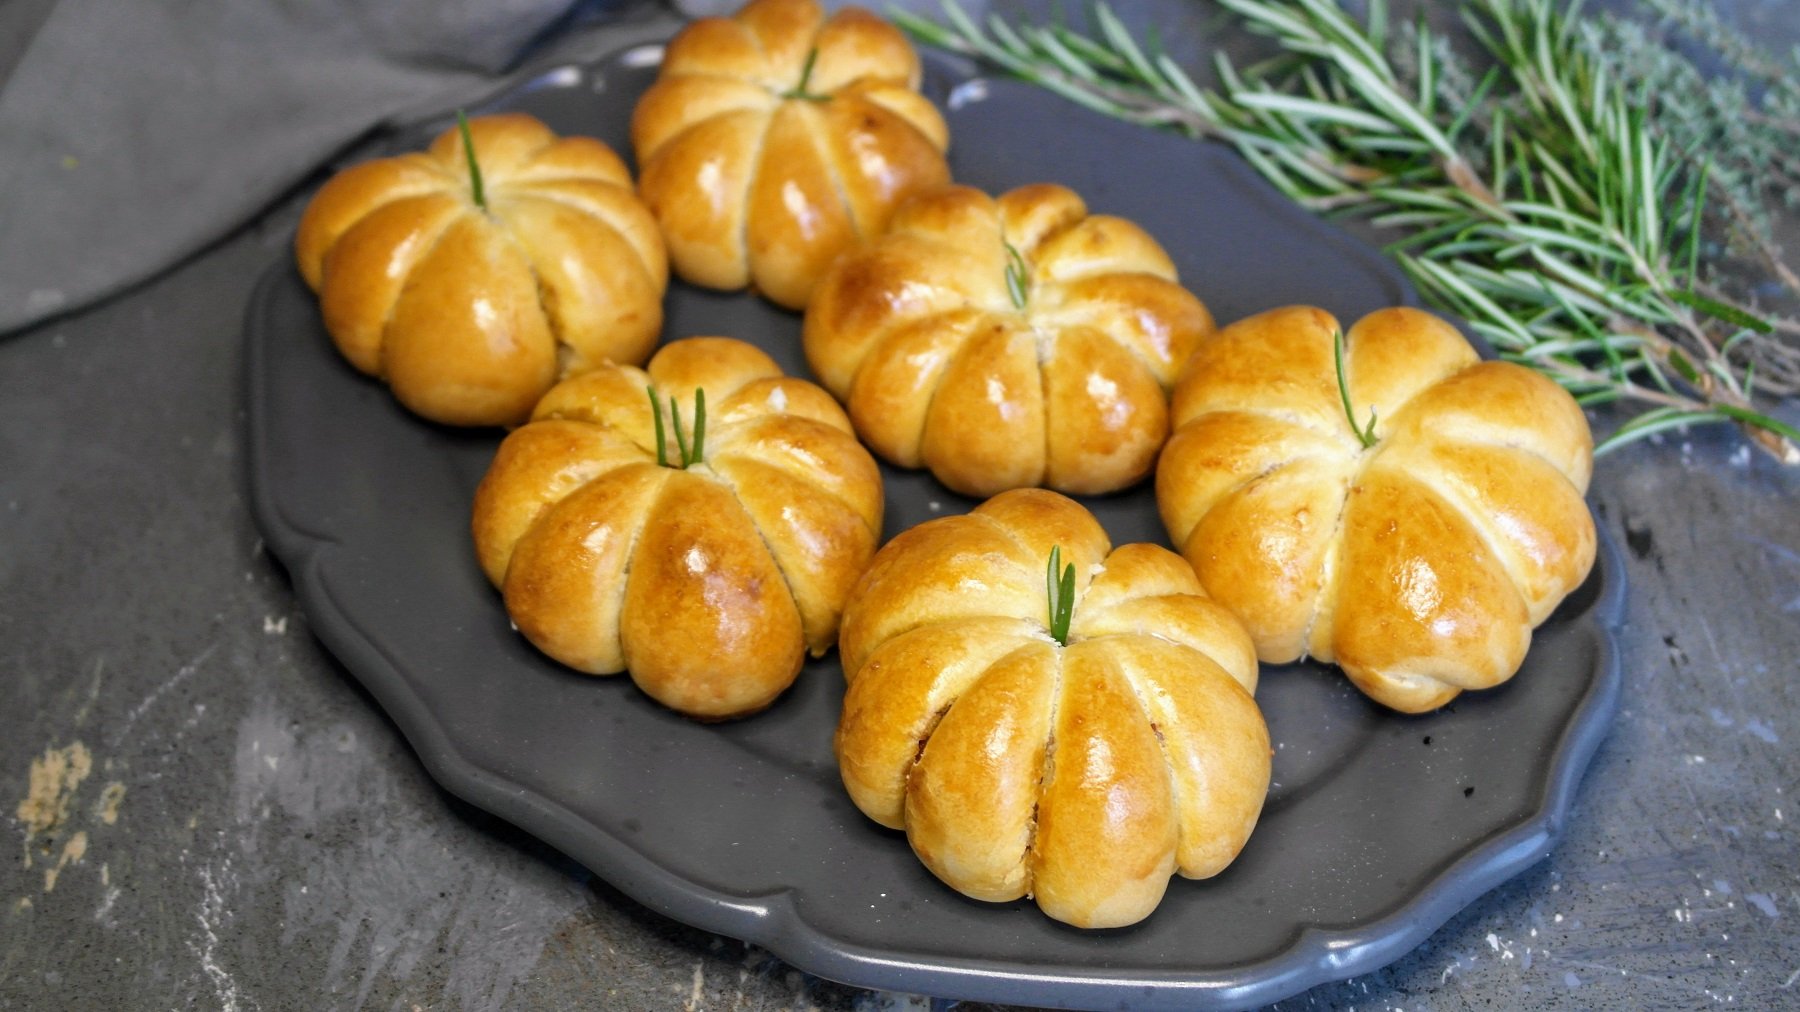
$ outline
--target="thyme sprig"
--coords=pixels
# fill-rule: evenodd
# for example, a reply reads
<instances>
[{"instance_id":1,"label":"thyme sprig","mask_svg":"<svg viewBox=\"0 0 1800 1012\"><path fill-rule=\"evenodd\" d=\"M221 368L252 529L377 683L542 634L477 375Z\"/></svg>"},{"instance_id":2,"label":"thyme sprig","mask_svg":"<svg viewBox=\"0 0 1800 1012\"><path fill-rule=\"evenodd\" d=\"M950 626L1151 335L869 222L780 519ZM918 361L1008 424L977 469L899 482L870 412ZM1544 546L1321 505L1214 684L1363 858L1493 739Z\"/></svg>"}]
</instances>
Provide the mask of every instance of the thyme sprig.
<instances>
[{"instance_id":1,"label":"thyme sprig","mask_svg":"<svg viewBox=\"0 0 1800 1012\"><path fill-rule=\"evenodd\" d=\"M1333 336L1334 360L1337 384L1346 418L1352 431L1365 449L1373 447L1377 441L1374 431L1376 422L1376 410L1371 406L1367 425L1360 428L1356 420L1349 393L1344 364L1344 333L1338 329Z\"/></svg>"},{"instance_id":2,"label":"thyme sprig","mask_svg":"<svg viewBox=\"0 0 1800 1012\"><path fill-rule=\"evenodd\" d=\"M672 397L669 402L670 423L676 443L675 463L668 460L668 431L665 426L661 402L653 386L646 386L646 392L651 404L653 418L656 459L659 466L687 469L702 460L706 421L706 410L704 390L696 387L692 441L691 446L683 430L680 409Z\"/></svg>"},{"instance_id":3,"label":"thyme sprig","mask_svg":"<svg viewBox=\"0 0 1800 1012\"><path fill-rule=\"evenodd\" d=\"M1070 629L1074 604L1075 568L1073 562L1064 566L1061 561L1060 546L1054 546L1050 553L1046 572L1047 608L1049 631L1058 644L1066 646Z\"/></svg>"},{"instance_id":4,"label":"thyme sprig","mask_svg":"<svg viewBox=\"0 0 1800 1012\"><path fill-rule=\"evenodd\" d=\"M464 112L459 109L456 114L459 132L470 178L472 200L479 209L487 210L483 179L476 154L469 122Z\"/></svg>"},{"instance_id":5,"label":"thyme sprig","mask_svg":"<svg viewBox=\"0 0 1800 1012\"><path fill-rule=\"evenodd\" d=\"M1283 57L1243 70L1217 57L1217 90L1204 90L1154 42L1141 45L1105 3L1093 7L1091 34L1062 23L1010 23L995 15L980 26L952 0L944 0L944 24L896 13L896 20L926 43L972 56L1109 116L1229 142L1282 193L1315 210L1359 214L1402 235L1388 247L1433 306L1462 317L1506 358L1546 373L1586 404L1626 401L1640 409L1596 448L1601 453L1675 425L1730 421L1783 462L1800 464L1800 432L1755 405L1753 393L1781 396L1800 391L1800 352L1769 332L1800 329L1793 320L1769 319L1721 291L1707 273L1721 245L1707 240L1710 228L1744 220L1741 191L1718 187L1707 148L1670 127L1669 98L1629 91L1592 26L1606 15L1576 16L1558 0L1469 0L1469 29L1493 64L1479 80L1424 22L1390 31L1384 0L1370 0L1366 22L1356 21L1331 0L1219 0L1252 30L1275 38Z\"/></svg>"},{"instance_id":6,"label":"thyme sprig","mask_svg":"<svg viewBox=\"0 0 1800 1012\"><path fill-rule=\"evenodd\" d=\"M1585 19L1580 26L1590 46L1618 76L1626 93L1656 96L1658 125L1688 162L1708 164L1707 189L1728 226L1729 249L1757 258L1790 293L1800 295L1800 276L1784 262L1780 245L1775 240L1770 207L1782 202L1789 210L1800 206L1800 51L1784 62L1770 58L1720 20L1710 0L1638 0L1657 16L1655 26L1611 18ZM1699 49L1732 72L1705 74L1685 53ZM1800 387L1800 347L1785 345L1789 386ZM1784 332L1800 333L1800 321L1775 321Z\"/></svg>"}]
</instances>

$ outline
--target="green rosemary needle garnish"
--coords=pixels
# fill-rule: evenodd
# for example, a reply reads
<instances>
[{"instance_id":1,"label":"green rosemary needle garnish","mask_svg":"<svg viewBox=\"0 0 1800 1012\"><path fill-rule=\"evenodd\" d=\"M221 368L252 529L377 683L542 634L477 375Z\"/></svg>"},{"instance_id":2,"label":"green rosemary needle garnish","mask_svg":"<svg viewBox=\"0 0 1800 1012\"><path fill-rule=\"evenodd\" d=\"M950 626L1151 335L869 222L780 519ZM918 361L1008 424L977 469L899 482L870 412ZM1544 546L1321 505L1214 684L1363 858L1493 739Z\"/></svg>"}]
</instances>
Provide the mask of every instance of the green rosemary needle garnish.
<instances>
[{"instance_id":1,"label":"green rosemary needle garnish","mask_svg":"<svg viewBox=\"0 0 1800 1012\"><path fill-rule=\"evenodd\" d=\"M656 459L659 466L668 466L666 455L666 437L661 404L653 387L646 386L646 391L651 404L654 424Z\"/></svg>"},{"instance_id":2,"label":"green rosemary needle garnish","mask_svg":"<svg viewBox=\"0 0 1800 1012\"><path fill-rule=\"evenodd\" d=\"M818 55L818 51L816 47L810 49L804 62L799 83L792 89L781 94L783 98L820 102L827 101L830 96L808 92L808 87Z\"/></svg>"},{"instance_id":3,"label":"green rosemary needle garnish","mask_svg":"<svg viewBox=\"0 0 1800 1012\"><path fill-rule=\"evenodd\" d=\"M1050 553L1046 576L1049 624L1049 632L1059 645L1066 645L1074 606L1075 567L1072 563L1064 567L1061 562L1060 546L1055 546Z\"/></svg>"},{"instance_id":4,"label":"green rosemary needle garnish","mask_svg":"<svg viewBox=\"0 0 1800 1012\"><path fill-rule=\"evenodd\" d=\"M679 407L671 398L669 408L677 449L675 463L669 463L667 452L667 437L660 401L653 387L647 386L646 391L652 406L657 464L661 466L684 469L702 461L706 421L704 389L696 389L695 396L693 439L690 445L683 431Z\"/></svg>"},{"instance_id":5,"label":"green rosemary needle garnish","mask_svg":"<svg viewBox=\"0 0 1800 1012\"><path fill-rule=\"evenodd\" d=\"M706 424L706 410L704 390L696 387L695 398L695 407L692 452L687 461L687 466L701 462Z\"/></svg>"},{"instance_id":6,"label":"green rosemary needle garnish","mask_svg":"<svg viewBox=\"0 0 1800 1012\"><path fill-rule=\"evenodd\" d=\"M677 446L679 467L684 468L690 463L689 450L683 431L679 408L672 397L670 403L673 430Z\"/></svg>"},{"instance_id":7,"label":"green rosemary needle garnish","mask_svg":"<svg viewBox=\"0 0 1800 1012\"><path fill-rule=\"evenodd\" d=\"M478 208L486 209L485 195L482 175L477 159L469 122L463 111L459 109L457 113L458 127L470 176L472 199Z\"/></svg>"},{"instance_id":8,"label":"green rosemary needle garnish","mask_svg":"<svg viewBox=\"0 0 1800 1012\"><path fill-rule=\"evenodd\" d=\"M1681 424L1730 421L1783 462L1800 464L1800 432L1754 403L1800 393L1800 319L1772 316L1723 288L1719 267L1746 248L1792 296L1800 296L1800 277L1783 263L1769 233L1770 208L1800 197L1800 73L1724 29L1705 0L1643 0L1683 33L1668 41L1606 11L1578 12L1580 0L1466 0L1463 18L1491 68L1481 74L1425 21L1389 24L1385 0L1367 0L1360 21L1338 0L1218 0L1243 26L1272 40L1281 55L1247 68L1216 58L1216 87L1204 90L1151 37L1140 43L1103 1L1091 8L1092 31L1077 30L1058 15L1043 23L973 18L953 0L943 0L943 24L894 11L894 20L926 43L969 55L1109 117L1228 142L1283 194L1318 212L1357 215L1400 236L1388 248L1431 304L1464 319L1507 359L1547 374L1585 404L1634 404L1638 409L1596 448L1598 453ZM1734 72L1711 75L1673 43L1693 43Z\"/></svg>"},{"instance_id":9,"label":"green rosemary needle garnish","mask_svg":"<svg viewBox=\"0 0 1800 1012\"><path fill-rule=\"evenodd\" d=\"M1011 301L1017 310L1026 308L1029 296L1029 270L1020 251L1011 242L1004 242L1008 260L1005 270L1005 279Z\"/></svg>"},{"instance_id":10,"label":"green rosemary needle garnish","mask_svg":"<svg viewBox=\"0 0 1800 1012\"><path fill-rule=\"evenodd\" d=\"M1337 383L1346 417L1352 430L1364 448L1373 447L1377 440L1374 434L1376 419L1376 410L1371 406L1367 428L1359 428L1356 421L1349 394L1344 365L1344 333L1339 329L1333 334L1334 357Z\"/></svg>"}]
</instances>

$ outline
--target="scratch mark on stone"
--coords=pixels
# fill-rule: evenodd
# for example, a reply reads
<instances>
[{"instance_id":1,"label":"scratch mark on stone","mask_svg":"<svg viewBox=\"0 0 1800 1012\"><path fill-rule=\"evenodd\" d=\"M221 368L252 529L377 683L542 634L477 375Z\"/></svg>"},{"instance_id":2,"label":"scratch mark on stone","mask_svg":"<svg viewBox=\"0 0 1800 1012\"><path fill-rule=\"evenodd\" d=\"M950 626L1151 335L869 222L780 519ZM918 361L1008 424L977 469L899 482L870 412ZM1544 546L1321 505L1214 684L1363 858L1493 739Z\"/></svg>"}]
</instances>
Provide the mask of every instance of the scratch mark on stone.
<instances>
[{"instance_id":1,"label":"scratch mark on stone","mask_svg":"<svg viewBox=\"0 0 1800 1012\"><path fill-rule=\"evenodd\" d=\"M316 726L295 721L276 696L258 695L236 725L237 747L226 755L231 779L223 814L231 830L233 876L221 880L228 901L255 890L279 903L282 946L317 934L323 967L316 977L335 1007L384 1007L374 997L385 982L410 979L429 959L446 959L440 1000L431 1007L482 1009L510 1007L509 995L530 974L557 927L589 901L581 883L559 877L544 890L517 893L489 867L444 861L441 839L404 815L372 825L354 840L333 848L334 860L318 861L317 843L297 841L298 832L334 824L354 798L382 810L397 796L394 775L347 725ZM233 904L216 930L227 943L226 957L253 958L234 941ZM439 950L458 938L464 946L480 938L482 957L465 959ZM673 982L665 1005L677 1009L688 992L688 981Z\"/></svg>"},{"instance_id":2,"label":"scratch mark on stone","mask_svg":"<svg viewBox=\"0 0 1800 1012\"><path fill-rule=\"evenodd\" d=\"M1744 730L1768 744L1779 744L1780 740L1779 736L1769 725L1758 719L1752 719L1745 724Z\"/></svg>"},{"instance_id":3,"label":"scratch mark on stone","mask_svg":"<svg viewBox=\"0 0 1800 1012\"><path fill-rule=\"evenodd\" d=\"M116 928L116 924L111 915L114 906L121 895L121 890L110 883L110 871L109 864L103 863L101 867L101 883L104 890L101 903L95 913L95 921L108 928Z\"/></svg>"},{"instance_id":4,"label":"scratch mark on stone","mask_svg":"<svg viewBox=\"0 0 1800 1012\"><path fill-rule=\"evenodd\" d=\"M1699 621L1700 628L1706 640L1713 657L1717 661L1722 655L1709 623L1703 616Z\"/></svg>"},{"instance_id":5,"label":"scratch mark on stone","mask_svg":"<svg viewBox=\"0 0 1800 1012\"><path fill-rule=\"evenodd\" d=\"M104 657L96 657L94 663L94 676L87 697L73 719L73 724L77 726L83 725L98 697L103 678L104 668Z\"/></svg>"},{"instance_id":6,"label":"scratch mark on stone","mask_svg":"<svg viewBox=\"0 0 1800 1012\"><path fill-rule=\"evenodd\" d=\"M1800 553L1781 544L1761 537L1749 536L1745 539L1790 562L1800 566Z\"/></svg>"},{"instance_id":7,"label":"scratch mark on stone","mask_svg":"<svg viewBox=\"0 0 1800 1012\"><path fill-rule=\"evenodd\" d=\"M200 943L189 942L189 947L200 961L202 970L211 982L223 1012L240 1012L243 1007L240 1002L248 1001L251 1008L261 1007L241 993L235 981L219 962L218 952L220 943L218 931L226 909L218 878L211 867L201 869L203 892L202 901L195 914L200 930Z\"/></svg>"},{"instance_id":8,"label":"scratch mark on stone","mask_svg":"<svg viewBox=\"0 0 1800 1012\"><path fill-rule=\"evenodd\" d=\"M173 688L193 675L198 669L216 650L216 646L209 646L187 663L183 665L170 677L149 692L129 713L111 739L114 744L124 739L136 722L143 717L160 698Z\"/></svg>"}]
</instances>

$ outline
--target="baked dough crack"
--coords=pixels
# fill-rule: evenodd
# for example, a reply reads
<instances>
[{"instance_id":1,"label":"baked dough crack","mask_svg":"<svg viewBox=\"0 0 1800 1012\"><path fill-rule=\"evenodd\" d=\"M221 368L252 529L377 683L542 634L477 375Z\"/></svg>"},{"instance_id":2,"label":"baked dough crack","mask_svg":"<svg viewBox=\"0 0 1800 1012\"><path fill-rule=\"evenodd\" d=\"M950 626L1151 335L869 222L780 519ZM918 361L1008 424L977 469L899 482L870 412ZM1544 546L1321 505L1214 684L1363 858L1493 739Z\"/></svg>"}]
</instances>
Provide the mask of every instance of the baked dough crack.
<instances>
[{"instance_id":1,"label":"baked dough crack","mask_svg":"<svg viewBox=\"0 0 1800 1012\"><path fill-rule=\"evenodd\" d=\"M1027 828L1025 846L1021 855L1024 877L1025 896L1030 899L1034 894L1039 816L1043 798L1054 780L1056 769L1057 729L1062 710L1064 686L1063 668L1067 647L1052 645L1053 659L1050 699L1051 703L1046 724L1048 731L1036 792L1037 801L1033 804Z\"/></svg>"},{"instance_id":2,"label":"baked dough crack","mask_svg":"<svg viewBox=\"0 0 1800 1012\"><path fill-rule=\"evenodd\" d=\"M377 344L376 376L384 382L388 381L387 361L389 348L388 333L399 308L415 285L414 277L416 268L421 264L427 262L440 246L453 226L467 213L467 208L446 215L429 242L424 245L419 255L413 258L407 268L406 279L387 307L379 329L380 338Z\"/></svg>"},{"instance_id":3,"label":"baked dough crack","mask_svg":"<svg viewBox=\"0 0 1800 1012\"><path fill-rule=\"evenodd\" d=\"M713 480L724 486L731 493L739 508L748 515L749 525L757 533L759 541L775 570L780 575L783 585L783 589L791 599L795 600L797 608L801 597L795 590L793 578L783 563L781 557L769 540L769 535L744 506L738 487L728 476L707 466L704 474L698 475L704 480ZM706 465L703 459L694 466ZM802 612L802 621L804 626L806 616ZM812 656L822 656L821 652ZM811 635L805 637L810 641Z\"/></svg>"}]
</instances>

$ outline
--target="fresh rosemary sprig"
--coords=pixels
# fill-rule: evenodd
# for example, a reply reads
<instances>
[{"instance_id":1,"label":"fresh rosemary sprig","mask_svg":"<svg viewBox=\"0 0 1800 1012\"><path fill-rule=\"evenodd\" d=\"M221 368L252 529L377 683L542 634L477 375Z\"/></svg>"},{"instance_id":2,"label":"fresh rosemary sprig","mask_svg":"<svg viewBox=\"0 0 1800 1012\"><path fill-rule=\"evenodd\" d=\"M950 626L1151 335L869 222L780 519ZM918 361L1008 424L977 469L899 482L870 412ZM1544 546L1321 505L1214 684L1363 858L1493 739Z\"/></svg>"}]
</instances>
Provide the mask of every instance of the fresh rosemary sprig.
<instances>
[{"instance_id":1,"label":"fresh rosemary sprig","mask_svg":"<svg viewBox=\"0 0 1800 1012\"><path fill-rule=\"evenodd\" d=\"M1345 415L1352 431L1365 449L1373 447L1377 441L1374 431L1376 422L1376 410L1371 406L1366 427L1359 427L1352 406L1344 366L1344 334L1341 330L1333 332L1334 362L1338 387Z\"/></svg>"},{"instance_id":2,"label":"fresh rosemary sprig","mask_svg":"<svg viewBox=\"0 0 1800 1012\"><path fill-rule=\"evenodd\" d=\"M1243 71L1219 56L1217 90L1202 90L1168 54L1138 42L1104 3L1094 7L1092 35L1063 24L1011 24L996 16L979 26L952 0L944 0L944 25L895 12L900 24L929 44L973 56L1109 116L1227 141L1286 195L1316 210L1355 213L1403 235L1388 247L1434 306L1463 318L1509 359L1542 371L1587 404L1620 401L1643 406L1597 448L1602 453L1666 428L1700 422L1732 422L1785 463L1800 463L1800 431L1755 406L1753 392L1781 396L1800 390L1800 353L1768 332L1800 328L1792 320L1767 320L1709 283L1707 271L1718 244L1705 241L1709 225L1744 217L1718 200L1715 163L1668 127L1669 99L1626 91L1589 26L1608 16L1575 17L1556 0L1470 0L1465 14L1493 65L1478 81L1425 23L1390 32L1384 0L1370 0L1366 22L1355 21L1331 0L1219 0L1252 30L1275 38L1284 56Z\"/></svg>"},{"instance_id":3,"label":"fresh rosemary sprig","mask_svg":"<svg viewBox=\"0 0 1800 1012\"><path fill-rule=\"evenodd\" d=\"M691 447L684 434L679 407L671 397L669 405L672 426L677 448L675 464L668 461L667 438L661 403L653 386L645 386L651 404L654 424L656 459L660 466L685 469L701 461L705 434L706 414L704 390L696 387L695 398L693 437Z\"/></svg>"},{"instance_id":4,"label":"fresh rosemary sprig","mask_svg":"<svg viewBox=\"0 0 1800 1012\"><path fill-rule=\"evenodd\" d=\"M1064 566L1061 562L1060 546L1054 546L1051 551L1046 572L1049 631L1058 644L1066 646L1073 613L1074 601L1075 568L1073 562Z\"/></svg>"},{"instance_id":5,"label":"fresh rosemary sprig","mask_svg":"<svg viewBox=\"0 0 1800 1012\"><path fill-rule=\"evenodd\" d=\"M457 112L457 123L470 177L472 198L477 207L486 210L486 205L483 179L475 151L469 122L464 112L460 108Z\"/></svg>"}]
</instances>

